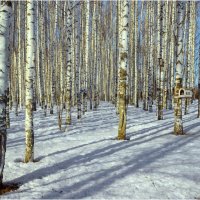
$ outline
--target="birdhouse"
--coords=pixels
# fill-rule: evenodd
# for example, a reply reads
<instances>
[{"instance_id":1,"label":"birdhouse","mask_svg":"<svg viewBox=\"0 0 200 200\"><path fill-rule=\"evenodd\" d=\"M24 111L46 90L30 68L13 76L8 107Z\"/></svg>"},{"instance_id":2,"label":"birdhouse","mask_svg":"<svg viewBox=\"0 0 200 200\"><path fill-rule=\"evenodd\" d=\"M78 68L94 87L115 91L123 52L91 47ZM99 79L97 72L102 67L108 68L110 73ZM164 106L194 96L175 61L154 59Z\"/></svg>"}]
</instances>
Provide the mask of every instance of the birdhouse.
<instances>
[{"instance_id":1,"label":"birdhouse","mask_svg":"<svg viewBox=\"0 0 200 200\"><path fill-rule=\"evenodd\" d=\"M178 95L177 98L191 98L192 96L192 91L184 88L180 88L178 91Z\"/></svg>"}]
</instances>

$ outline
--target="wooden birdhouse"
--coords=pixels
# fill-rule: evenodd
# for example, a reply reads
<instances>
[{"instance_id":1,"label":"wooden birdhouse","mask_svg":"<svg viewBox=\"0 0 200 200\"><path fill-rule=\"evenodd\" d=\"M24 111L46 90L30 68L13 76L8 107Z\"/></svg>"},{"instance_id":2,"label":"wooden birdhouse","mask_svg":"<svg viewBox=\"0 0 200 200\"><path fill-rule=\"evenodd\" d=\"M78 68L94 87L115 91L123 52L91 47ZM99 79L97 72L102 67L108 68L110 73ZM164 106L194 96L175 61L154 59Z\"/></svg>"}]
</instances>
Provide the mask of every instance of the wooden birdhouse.
<instances>
[{"instance_id":1,"label":"wooden birdhouse","mask_svg":"<svg viewBox=\"0 0 200 200\"><path fill-rule=\"evenodd\" d=\"M180 88L178 91L177 99L178 98L191 98L192 96L192 91L185 88Z\"/></svg>"}]
</instances>

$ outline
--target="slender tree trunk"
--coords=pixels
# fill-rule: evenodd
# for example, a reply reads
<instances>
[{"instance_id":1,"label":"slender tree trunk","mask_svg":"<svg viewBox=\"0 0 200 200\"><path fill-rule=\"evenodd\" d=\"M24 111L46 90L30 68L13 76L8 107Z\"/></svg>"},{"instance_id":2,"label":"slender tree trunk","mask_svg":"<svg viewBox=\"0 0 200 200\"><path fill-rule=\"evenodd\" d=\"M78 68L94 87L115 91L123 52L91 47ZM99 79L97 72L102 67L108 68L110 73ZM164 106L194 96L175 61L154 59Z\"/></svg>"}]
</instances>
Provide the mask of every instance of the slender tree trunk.
<instances>
[{"instance_id":1,"label":"slender tree trunk","mask_svg":"<svg viewBox=\"0 0 200 200\"><path fill-rule=\"evenodd\" d=\"M185 62L185 85L184 83L185 88L189 89L189 75L188 58L188 50L189 46L187 41L189 40L189 32L187 26L188 28L188 21L189 23L188 17L190 20L189 14L190 10L188 1L187 3L186 1L186 17L184 27L185 25L184 30L184 40L182 41L186 41L185 44L185 54L184 56L186 61ZM185 106L184 115L188 114L189 110L189 98L186 98L185 101Z\"/></svg>"},{"instance_id":2,"label":"slender tree trunk","mask_svg":"<svg viewBox=\"0 0 200 200\"><path fill-rule=\"evenodd\" d=\"M67 22L67 67L66 72L67 70L66 85L66 124L69 125L71 124L71 109L72 97L71 99L72 94L70 93L72 93L71 89L72 89L72 55L71 57L72 51L72 2L68 2L67 17L68 15Z\"/></svg>"},{"instance_id":3,"label":"slender tree trunk","mask_svg":"<svg viewBox=\"0 0 200 200\"><path fill-rule=\"evenodd\" d=\"M7 99L8 91L8 80L9 74L8 76L10 62L9 61L9 56L10 52L9 47L9 31L10 25L11 19L10 21L12 9L12 5L11 1L1 1L0 4L0 33L1 31L0 38L0 78L1 76L0 83L0 189L2 186L3 176L3 172L5 163L6 143L7 138L6 123L6 106L8 103Z\"/></svg>"},{"instance_id":4,"label":"slender tree trunk","mask_svg":"<svg viewBox=\"0 0 200 200\"><path fill-rule=\"evenodd\" d=\"M198 51L199 55L199 61L198 65L199 71L198 86L198 113L197 118L200 118L200 41L199 43L199 53Z\"/></svg>"},{"instance_id":5,"label":"slender tree trunk","mask_svg":"<svg viewBox=\"0 0 200 200\"><path fill-rule=\"evenodd\" d=\"M80 63L81 65L80 58L80 53L81 37L81 20L79 17L78 20L76 32L76 83L77 105L77 119L80 119L81 117L81 100L80 83ZM79 10L80 12L80 8L79 6ZM77 13L78 15L78 12Z\"/></svg>"},{"instance_id":6,"label":"slender tree trunk","mask_svg":"<svg viewBox=\"0 0 200 200\"><path fill-rule=\"evenodd\" d=\"M163 77L161 77L163 86L162 93L163 94L162 103L164 108L167 108L167 98L168 82L167 78L168 72L168 40L168 35L169 17L169 2L168 0L164 2L164 7L163 11L165 11L163 17L163 34L164 32L163 41L163 46L162 44L163 49L162 54L163 52L164 68L163 73Z\"/></svg>"},{"instance_id":7,"label":"slender tree trunk","mask_svg":"<svg viewBox=\"0 0 200 200\"><path fill-rule=\"evenodd\" d=\"M115 52L116 50L115 55L115 66L116 64L115 71L115 92L114 90L115 96L114 95L115 101L115 107L117 107L117 97L118 81L118 57L119 57L118 54L119 50L118 47L119 31L119 27L118 29L119 22L118 24L119 19L117 18L119 18L118 11L118 6L119 6L117 2L115 2L116 4L116 15L115 30Z\"/></svg>"},{"instance_id":8,"label":"slender tree trunk","mask_svg":"<svg viewBox=\"0 0 200 200\"><path fill-rule=\"evenodd\" d=\"M84 52L84 50L86 51L86 22L85 17L86 19L85 8L85 3L81 4L81 11L82 15L81 20L81 30L82 34L81 45L81 49L83 49L83 54L82 52L81 55L81 74L82 74L80 82L81 84L81 92L82 108L82 114L84 115L86 111L87 102L86 97L87 95L85 87L86 71L85 73L86 63L85 65L86 57L86 52Z\"/></svg>"},{"instance_id":9,"label":"slender tree trunk","mask_svg":"<svg viewBox=\"0 0 200 200\"><path fill-rule=\"evenodd\" d=\"M135 51L136 53L135 44L135 35L137 31L136 32L135 25L135 1L131 1L130 4L130 24L129 29L130 31L129 36L130 34L129 41L128 62L128 67L127 71L128 77L129 82L127 86L127 95L128 99L127 103L133 105L135 105L135 81L134 83L135 77Z\"/></svg>"},{"instance_id":10,"label":"slender tree trunk","mask_svg":"<svg viewBox=\"0 0 200 200\"><path fill-rule=\"evenodd\" d=\"M174 83L174 74L175 58L175 20L176 14L175 16L176 8L176 2L171 2L172 6L172 11L171 28L171 34L170 38L171 36L170 47L170 63L171 69L169 83L170 81L169 96L169 104L168 106L169 110L172 110L173 100L173 96L172 98L173 93Z\"/></svg>"},{"instance_id":11,"label":"slender tree trunk","mask_svg":"<svg viewBox=\"0 0 200 200\"><path fill-rule=\"evenodd\" d=\"M87 104L88 90L89 86L88 88L88 78L89 62L89 22L90 16L89 18L90 14L90 1L88 0L86 0L85 5L86 24L84 25L86 25L85 34L85 90L83 95L84 101L84 106L83 104L84 108L83 106L84 114L87 110Z\"/></svg>"},{"instance_id":12,"label":"slender tree trunk","mask_svg":"<svg viewBox=\"0 0 200 200\"><path fill-rule=\"evenodd\" d=\"M134 65L135 69L135 78L134 82L135 86L134 97L134 101L135 107L139 108L137 107L139 107L138 92L139 91L138 88L138 3L139 2L135 1L135 34L134 32L135 36L135 45L134 43L135 49L135 61Z\"/></svg>"},{"instance_id":13,"label":"slender tree trunk","mask_svg":"<svg viewBox=\"0 0 200 200\"><path fill-rule=\"evenodd\" d=\"M174 114L175 118L174 125L174 133L177 135L182 135L183 133L182 114L182 99L178 97L179 90L182 86L182 78L183 60L183 34L184 16L184 12L185 2L177 2L177 8L178 14L177 19L178 43L177 54L176 73L175 87L174 100Z\"/></svg>"},{"instance_id":14,"label":"slender tree trunk","mask_svg":"<svg viewBox=\"0 0 200 200\"><path fill-rule=\"evenodd\" d=\"M18 5L18 72L19 88L19 105L21 109L22 103L22 73L21 58L21 3L19 0Z\"/></svg>"},{"instance_id":15,"label":"slender tree trunk","mask_svg":"<svg viewBox=\"0 0 200 200\"><path fill-rule=\"evenodd\" d=\"M163 118L163 100L162 102L163 94L163 85L162 81L163 77L163 67L162 50L162 25L163 19L162 21L163 16L162 11L163 7L162 6L162 2L159 0L158 3L158 36L158 75L157 82L158 80L157 86L158 84L158 88L157 90L158 94L157 99L158 97L157 106L157 114L158 120L162 120Z\"/></svg>"},{"instance_id":16,"label":"slender tree trunk","mask_svg":"<svg viewBox=\"0 0 200 200\"><path fill-rule=\"evenodd\" d=\"M149 29L149 3L151 2L147 2L146 7L147 11L145 19L145 33L144 46L145 48L144 53L143 57L144 55L144 71L143 69L144 76L143 74L144 78L143 93L143 108L146 112L148 109L149 98L148 96L149 92L148 91L149 88L148 87L149 84L148 83L149 76L148 72L149 60L149 50L148 52L149 46L149 40L150 36L148 31Z\"/></svg>"},{"instance_id":17,"label":"slender tree trunk","mask_svg":"<svg viewBox=\"0 0 200 200\"><path fill-rule=\"evenodd\" d=\"M121 5L122 7L121 3L117 3L117 19L116 21L118 29L118 55L117 61L118 65L118 69L117 73L118 73L117 91L117 95L116 110L116 114L119 114L119 87L120 89L119 84L119 77L120 59L121 45L120 47L121 42L121 38L122 34L119 33L122 33L122 20Z\"/></svg>"},{"instance_id":18,"label":"slender tree trunk","mask_svg":"<svg viewBox=\"0 0 200 200\"><path fill-rule=\"evenodd\" d=\"M190 57L191 55L190 60L191 58L190 63L191 63L190 68L190 87L193 91L195 83L194 77L195 73L195 67L194 69L195 63L195 39L196 23L196 10L195 3L197 2L193 1L190 1L190 30L191 28L190 37ZM193 94L192 100L191 98L191 103L193 102L194 96ZM194 94L194 92L192 93Z\"/></svg>"},{"instance_id":19,"label":"slender tree trunk","mask_svg":"<svg viewBox=\"0 0 200 200\"><path fill-rule=\"evenodd\" d=\"M35 16L34 9L34 1L32 0L27 0L27 31L26 29L27 35L27 40L26 67L26 93L25 106L26 104L25 111L25 126L26 142L25 161L26 163L34 160L34 140L33 119L33 77L35 61L35 44L34 23Z\"/></svg>"},{"instance_id":20,"label":"slender tree trunk","mask_svg":"<svg viewBox=\"0 0 200 200\"><path fill-rule=\"evenodd\" d=\"M127 61L128 55L128 36L129 26L128 22L129 12L129 1L127 0L125 0L120 2L121 4L121 13L120 18L121 16L121 22L120 24L122 32L119 34L121 34L121 38L120 43L121 48L119 56L120 56L119 69L119 120L118 135L118 139L120 140L124 140L126 137L126 112L127 114L126 107L126 83L127 71L127 67L128 59Z\"/></svg>"},{"instance_id":21,"label":"slender tree trunk","mask_svg":"<svg viewBox=\"0 0 200 200\"><path fill-rule=\"evenodd\" d=\"M148 11L149 15L149 45L150 49L149 56L149 65L148 74L149 78L148 83L149 86L148 91L148 99L149 97L148 102L149 112L153 112L152 106L153 102L153 15L154 15L152 2L150 2L149 5L149 13Z\"/></svg>"}]
</instances>

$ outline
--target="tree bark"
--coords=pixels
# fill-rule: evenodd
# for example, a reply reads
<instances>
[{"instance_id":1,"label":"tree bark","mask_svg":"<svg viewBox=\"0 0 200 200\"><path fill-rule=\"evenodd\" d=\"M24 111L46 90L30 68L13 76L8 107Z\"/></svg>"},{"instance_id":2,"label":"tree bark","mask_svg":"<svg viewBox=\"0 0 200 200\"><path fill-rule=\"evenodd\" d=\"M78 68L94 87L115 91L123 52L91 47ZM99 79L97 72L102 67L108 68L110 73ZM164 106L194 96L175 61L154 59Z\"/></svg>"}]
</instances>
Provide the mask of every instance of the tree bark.
<instances>
[{"instance_id":1,"label":"tree bark","mask_svg":"<svg viewBox=\"0 0 200 200\"><path fill-rule=\"evenodd\" d=\"M33 77L35 66L34 68L35 62L35 41L34 24L35 14L34 1L32 0L27 0L27 27L26 31L27 35L26 58L26 78L25 76L26 84L26 88L25 93L26 91L25 108L25 127L26 141L25 160L23 160L27 163L28 162L33 162L34 156L34 139L33 118Z\"/></svg>"},{"instance_id":2,"label":"tree bark","mask_svg":"<svg viewBox=\"0 0 200 200\"><path fill-rule=\"evenodd\" d=\"M178 43L177 54L176 73L175 87L174 100L174 115L175 119L174 124L174 133L177 135L183 135L182 113L182 99L178 97L179 90L182 86L182 79L183 61L183 34L184 16L184 12L185 2L179 2L181 1L177 2L177 8L178 14L177 19Z\"/></svg>"},{"instance_id":3,"label":"tree bark","mask_svg":"<svg viewBox=\"0 0 200 200\"><path fill-rule=\"evenodd\" d=\"M121 16L120 14L121 21L120 26L122 26L121 28L122 32L119 34L121 34L121 38L119 46L121 47L119 57L120 55L119 70L119 120L118 135L118 139L121 140L125 140L126 138L126 112L127 114L126 105L126 79L127 75L128 51L128 37L129 25L128 21L129 13L129 1L127 0L125 0L120 2L121 4Z\"/></svg>"},{"instance_id":4,"label":"tree bark","mask_svg":"<svg viewBox=\"0 0 200 200\"><path fill-rule=\"evenodd\" d=\"M9 1L1 1L0 4L0 33L1 31L0 38L0 78L0 129L0 187L1 189L3 178L3 172L5 163L6 143L7 138L6 123L6 106L8 103L8 97L7 99L8 91L8 87L9 83L8 80L9 74L8 76L10 62L9 61L9 55L10 51L9 46L9 31L11 19L12 5L13 4Z\"/></svg>"}]
</instances>

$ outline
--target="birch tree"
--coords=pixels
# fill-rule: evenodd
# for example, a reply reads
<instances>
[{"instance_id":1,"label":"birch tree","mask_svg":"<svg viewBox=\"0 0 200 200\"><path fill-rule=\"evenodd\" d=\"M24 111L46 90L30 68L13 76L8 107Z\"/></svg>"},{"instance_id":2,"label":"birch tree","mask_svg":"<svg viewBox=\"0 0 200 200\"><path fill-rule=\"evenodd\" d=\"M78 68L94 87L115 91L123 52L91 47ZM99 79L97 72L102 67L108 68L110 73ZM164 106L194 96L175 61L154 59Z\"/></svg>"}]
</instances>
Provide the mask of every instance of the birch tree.
<instances>
[{"instance_id":1,"label":"birch tree","mask_svg":"<svg viewBox=\"0 0 200 200\"><path fill-rule=\"evenodd\" d=\"M167 60L169 56L168 55L168 34L169 16L169 2L168 0L164 2L163 17L163 42L162 46L163 50L162 51L162 55L164 63L164 69L161 73L161 85L162 99L162 103L163 107L167 108L167 80L168 64L168 60Z\"/></svg>"},{"instance_id":2,"label":"birch tree","mask_svg":"<svg viewBox=\"0 0 200 200\"><path fill-rule=\"evenodd\" d=\"M8 103L7 100L8 87L9 83L8 80L9 74L8 76L10 62L9 61L9 29L11 20L12 5L11 1L1 1L0 4L0 45L0 96L0 189L2 185L3 175L3 171L5 163L6 143L7 138L6 123L6 107Z\"/></svg>"},{"instance_id":3,"label":"birch tree","mask_svg":"<svg viewBox=\"0 0 200 200\"><path fill-rule=\"evenodd\" d=\"M157 94L158 92L157 99L157 114L158 120L162 120L163 118L163 100L162 102L163 96L163 81L162 83L163 75L163 67L162 50L162 25L163 19L162 21L163 16L162 9L163 9L162 2L160 0L158 1L157 10L158 14L157 25L158 40L157 44L158 50L158 68L157 77L158 75L157 82Z\"/></svg>"},{"instance_id":4,"label":"birch tree","mask_svg":"<svg viewBox=\"0 0 200 200\"><path fill-rule=\"evenodd\" d=\"M128 37L129 25L128 21L129 13L129 1L127 0L123 0L125 1L117 2L121 4L121 14L119 17L122 19L118 19L122 22L118 25L122 27L121 28L122 32L118 33L121 34L121 38L119 46L122 48L120 48L119 61L120 59L119 66L119 86L118 84L119 90L119 120L118 135L118 139L121 140L125 140L126 138L126 112L127 114L126 107L126 84L127 76L128 50Z\"/></svg>"},{"instance_id":5,"label":"birch tree","mask_svg":"<svg viewBox=\"0 0 200 200\"><path fill-rule=\"evenodd\" d=\"M101 16L97 14L100 14L99 9L100 11L100 7L97 2L96 4L93 5L96 6L95 19L95 24L96 22L95 26L96 30L94 28L94 31L96 31L95 46L96 53L95 56L96 54L96 59L94 60L95 64L94 75L93 79L94 83L94 105L93 110L95 110L96 112L98 103L97 101L98 95L98 91L97 87L98 83L98 75L99 59L99 32L100 34L99 27L99 23L100 25L99 18Z\"/></svg>"},{"instance_id":6,"label":"birch tree","mask_svg":"<svg viewBox=\"0 0 200 200\"><path fill-rule=\"evenodd\" d=\"M170 75L169 86L170 84L169 95L169 105L168 107L171 111L172 109L173 102L172 94L173 96L174 80L174 74L175 58L175 32L176 28L175 27L176 11L176 2L171 2L171 7L172 5L171 11L172 9L171 24L171 34L170 39L171 37L170 44L170 62L171 68Z\"/></svg>"},{"instance_id":7,"label":"birch tree","mask_svg":"<svg viewBox=\"0 0 200 200\"><path fill-rule=\"evenodd\" d=\"M195 18L196 14L196 10L195 3L197 2L193 1L190 1L190 23L189 34L189 38L190 52L189 50L190 60L189 66L190 74L190 88L193 89L194 87L194 77L195 71L194 67L195 57L195 38L196 22Z\"/></svg>"},{"instance_id":8,"label":"birch tree","mask_svg":"<svg viewBox=\"0 0 200 200\"><path fill-rule=\"evenodd\" d=\"M175 119L174 124L174 133L177 135L182 135L183 133L182 114L182 102L181 98L178 98L179 89L182 87L182 79L183 61L183 36L184 18L184 12L185 2L182 2L178 1L177 4L177 10L178 14L177 19L177 34L178 32L177 38L178 42L177 53L176 72L175 86L174 101L174 115Z\"/></svg>"},{"instance_id":9,"label":"birch tree","mask_svg":"<svg viewBox=\"0 0 200 200\"><path fill-rule=\"evenodd\" d=\"M149 47L149 43L150 35L148 31L149 29L149 8L150 2L146 2L146 11L145 22L144 43L144 61L143 77L144 77L143 94L143 108L146 112L148 109L148 103L149 103L148 99L149 99L148 95L149 91L148 92L149 86L148 88L149 83L148 65L148 60L149 50L148 52Z\"/></svg>"},{"instance_id":10,"label":"birch tree","mask_svg":"<svg viewBox=\"0 0 200 200\"><path fill-rule=\"evenodd\" d=\"M22 104L22 73L21 58L21 25L20 27L21 23L21 3L19 0L18 5L18 72L19 88L19 105L21 108Z\"/></svg>"},{"instance_id":11,"label":"birch tree","mask_svg":"<svg viewBox=\"0 0 200 200\"><path fill-rule=\"evenodd\" d=\"M34 24L35 14L34 1L32 0L27 0L27 23L26 32L27 36L26 47L26 75L25 79L26 83L25 88L26 95L25 104L25 127L26 141L25 162L33 162L34 156L34 139L33 118L33 76L35 67L35 43Z\"/></svg>"},{"instance_id":12,"label":"birch tree","mask_svg":"<svg viewBox=\"0 0 200 200\"><path fill-rule=\"evenodd\" d=\"M87 103L88 87L88 78L89 62L89 27L90 11L90 1L88 0L86 0L85 5L85 14L86 16L85 27L86 25L85 30L85 81L84 79L85 83L85 94L83 96L84 100L83 98L83 109L85 113L87 110Z\"/></svg>"},{"instance_id":13,"label":"birch tree","mask_svg":"<svg viewBox=\"0 0 200 200\"><path fill-rule=\"evenodd\" d=\"M152 107L153 99L153 14L154 14L152 2L150 3L149 4L149 13L148 11L149 15L149 45L150 49L149 56L149 60L148 65L149 63L148 74L149 77L148 82L148 104L149 112L152 112L153 111Z\"/></svg>"},{"instance_id":14,"label":"birch tree","mask_svg":"<svg viewBox=\"0 0 200 200\"><path fill-rule=\"evenodd\" d=\"M71 74L72 66L72 55L71 57L72 51L72 2L70 1L67 6L68 6L67 13L67 67L66 72L67 70L66 85L66 120L66 124L69 125L71 124L71 96L72 80L72 72Z\"/></svg>"},{"instance_id":15,"label":"birch tree","mask_svg":"<svg viewBox=\"0 0 200 200\"><path fill-rule=\"evenodd\" d=\"M78 19L76 20L78 20L77 25L77 27L75 31L76 37L76 87L77 99L76 97L77 101L77 119L80 119L81 117L81 100L80 83L80 55L81 35L80 37L81 33L81 20L79 16L80 15L82 15L78 12L77 11L76 15ZM78 11L81 11L80 6L78 7Z\"/></svg>"},{"instance_id":16,"label":"birch tree","mask_svg":"<svg viewBox=\"0 0 200 200\"><path fill-rule=\"evenodd\" d=\"M190 13L189 2L186 2L186 12L185 16L186 15L184 27L184 35L185 49L184 53L185 51L184 57L185 57L184 61L185 59L184 77L185 80L183 81L185 82L184 84L185 88L188 88L188 90L190 86L189 77L189 70L188 61L188 57L189 51L188 53L189 47L189 42L188 44L189 38L189 31L187 27L189 27L190 15ZM185 101L185 109L184 113L185 115L188 114L189 102L189 98L186 98Z\"/></svg>"},{"instance_id":17,"label":"birch tree","mask_svg":"<svg viewBox=\"0 0 200 200\"><path fill-rule=\"evenodd\" d=\"M138 94L138 4L137 0L135 2L135 16L134 14L135 20L135 45L134 43L135 51L135 61L134 66L135 70L135 74L134 78L135 78L134 82L135 86L134 89L135 87L134 94L134 101L135 107L139 107Z\"/></svg>"},{"instance_id":18,"label":"birch tree","mask_svg":"<svg viewBox=\"0 0 200 200\"><path fill-rule=\"evenodd\" d=\"M198 51L199 55L199 61L198 66L199 72L198 76L199 74L198 83L198 113L197 118L200 118L200 41L199 43L199 53Z\"/></svg>"}]
</instances>

